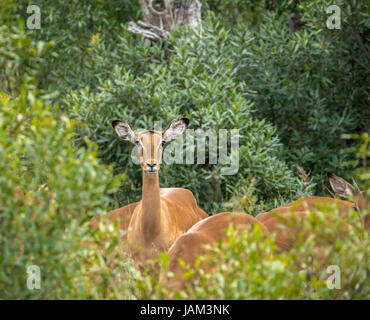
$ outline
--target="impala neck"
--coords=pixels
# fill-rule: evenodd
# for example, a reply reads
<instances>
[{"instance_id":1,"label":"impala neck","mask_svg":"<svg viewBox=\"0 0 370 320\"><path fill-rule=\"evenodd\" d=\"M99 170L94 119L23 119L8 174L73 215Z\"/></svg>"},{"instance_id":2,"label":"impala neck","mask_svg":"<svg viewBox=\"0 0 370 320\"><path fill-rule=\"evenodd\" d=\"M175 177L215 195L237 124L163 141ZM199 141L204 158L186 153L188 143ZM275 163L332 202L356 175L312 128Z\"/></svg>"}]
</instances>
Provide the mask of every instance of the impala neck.
<instances>
[{"instance_id":1,"label":"impala neck","mask_svg":"<svg viewBox=\"0 0 370 320\"><path fill-rule=\"evenodd\" d=\"M159 234L160 228L160 196L159 177L158 172L156 173L150 174L143 171L142 198L142 202L141 225L142 229L145 240L150 241Z\"/></svg>"}]
</instances>

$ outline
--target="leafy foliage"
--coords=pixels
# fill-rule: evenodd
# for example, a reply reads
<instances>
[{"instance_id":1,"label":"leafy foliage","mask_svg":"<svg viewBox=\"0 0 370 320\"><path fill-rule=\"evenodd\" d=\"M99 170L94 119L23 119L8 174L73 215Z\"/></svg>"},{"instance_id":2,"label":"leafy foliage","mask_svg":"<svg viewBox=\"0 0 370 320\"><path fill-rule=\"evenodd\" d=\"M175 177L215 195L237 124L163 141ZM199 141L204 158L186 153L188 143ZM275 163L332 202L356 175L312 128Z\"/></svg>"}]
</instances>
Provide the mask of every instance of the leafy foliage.
<instances>
[{"instance_id":1,"label":"leafy foliage","mask_svg":"<svg viewBox=\"0 0 370 320\"><path fill-rule=\"evenodd\" d=\"M237 78L248 85L249 97L254 104L256 116L273 124L286 150L285 157L289 162L297 163L305 169L311 171L319 185L323 184L322 177L328 172L334 171L340 174L344 173L343 163L354 156L350 153L345 152L347 141L340 138L343 133L368 131L369 127L368 88L369 70L364 64L368 59L368 44L366 38L366 31L369 25L369 16L364 2L356 1L335 3L341 8L342 30L331 30L326 27L326 21L328 17L326 13L327 1L312 1L308 3L302 2L298 7L302 13L302 22L306 24L301 30L291 33L287 30L285 17L273 11L265 15L262 23L256 31L246 32L243 25L237 29L241 43L250 43L246 48L235 52L235 66L237 70Z\"/></svg>"},{"instance_id":2,"label":"leafy foliage","mask_svg":"<svg viewBox=\"0 0 370 320\"><path fill-rule=\"evenodd\" d=\"M108 72L109 58L102 56L95 56L94 60L90 60L89 49L99 35L110 40L110 47L121 40L116 34L123 29L123 23L132 19L136 19L140 13L137 1L127 1L113 0L107 1L97 0L91 1L65 0L52 3L46 0L39 0L32 3L39 6L41 11L41 30L28 30L28 35L35 39L54 43L53 49L45 53L43 63L40 69L39 86L62 93L67 88L79 88L86 85L92 87L97 84L98 80L94 75L97 69ZM29 1L21 0L15 0L16 9L11 13L15 17L20 16L25 22L29 16L26 9L30 5Z\"/></svg>"},{"instance_id":3,"label":"leafy foliage","mask_svg":"<svg viewBox=\"0 0 370 320\"><path fill-rule=\"evenodd\" d=\"M190 129L240 129L239 170L236 175L220 176L222 165L201 164L193 165L163 164L160 174L162 187L181 186L192 190L201 206L210 214L225 210L243 211L254 214L304 196L323 193L326 182L322 176L330 171L345 177L355 176L362 190L369 190L369 146L368 69L369 47L368 42L369 14L364 1L336 1L342 10L342 30L329 30L325 27L327 1L317 0L298 2L289 0L269 1L211 0L203 3L203 30L199 32L185 28L176 29L167 42L151 43L127 32L127 21L140 19L138 1L107 0L81 1L34 1L41 9L41 30L26 30L28 0L3 0L0 12L0 226L0 298L33 299L103 298L108 299L170 298L295 299L369 299L368 234L359 228L350 229L339 239L335 230L340 230L343 222L335 218L335 209L329 208L312 214L304 227L314 231L316 237L305 239L298 233L295 247L290 253L278 254L271 237L264 238L258 229L239 235L229 230L229 241L210 248L209 262L218 270L211 275L189 267L188 276L199 275L183 292L170 292L158 279L159 267L149 275L135 269L123 249L117 224L103 223L96 229L91 229L88 220L112 208L138 200L141 194L141 171L130 159L132 146L120 141L111 128L110 121L116 119L126 120L136 128L152 128L157 120L164 126L176 118L187 116L191 121ZM325 262L341 266L343 287L340 291L328 290L325 283ZM34 264L41 268L42 290L27 290L27 267ZM292 11L301 13L302 28L292 33L287 26L287 19ZM312 262L310 255L315 253L318 238L331 261ZM168 256L162 254L160 261L164 271ZM334 216L332 225L327 223L327 216Z\"/></svg>"},{"instance_id":4,"label":"leafy foliage","mask_svg":"<svg viewBox=\"0 0 370 320\"><path fill-rule=\"evenodd\" d=\"M105 211L109 201L107 194L114 191L118 186L120 177L112 178L113 167L101 165L97 157L96 147L86 140L87 148L76 148L71 144L75 123L55 108L51 108L45 97L42 99L34 88L32 77L33 69L25 66L39 57L34 42L25 36L21 29L8 38L6 27L0 30L0 39L9 39L16 40L7 42L7 54L13 58L7 66L14 64L16 72L8 74L10 83L14 83L18 80L17 94L13 96L0 92L0 239L1 254L0 259L0 298L5 299L86 298L94 296L91 286L91 279L85 276L91 266L105 270L99 263L83 264L86 256L98 258L97 251L90 251L82 245L88 239L94 243L96 238L88 233L87 222L94 215ZM27 267L31 265L37 265L41 270L42 290L27 290Z\"/></svg>"},{"instance_id":5,"label":"leafy foliage","mask_svg":"<svg viewBox=\"0 0 370 320\"><path fill-rule=\"evenodd\" d=\"M255 181L256 195L267 203L280 196L290 198L293 192L301 191L298 179L284 162L279 160L282 150L273 128L263 121L254 120L251 103L242 95L246 88L243 82L238 83L233 80L234 69L227 53L232 50L232 35L213 19L204 24L204 34L200 36L190 32L184 34L179 31L171 39L168 45L171 53L165 63L150 63L143 75L135 75L129 70L117 66L114 77L101 83L95 92L90 92L87 88L78 92L74 91L66 98L67 111L83 124L79 133L80 143L85 135L99 144L101 156L109 162L117 162L119 171L127 174L129 178L124 186L124 197L133 201L132 194L140 195L140 168L131 164L131 148L122 147L122 142L117 139L110 125L112 119L121 119L129 123L135 128L153 128L154 121L163 121L163 127L178 117L185 116L191 119L191 128L204 130L213 129L218 133L220 129L239 129L240 138L239 161L239 170L237 174L229 176L222 176L220 171L223 165L173 165L169 166L164 163L160 175L163 187L180 186L191 189L199 198L200 204L209 212L218 212L221 203L229 198L235 191L249 183L254 175ZM161 44L154 44L153 54L159 53ZM191 42L183 42L185 37L192 38Z\"/></svg>"}]
</instances>

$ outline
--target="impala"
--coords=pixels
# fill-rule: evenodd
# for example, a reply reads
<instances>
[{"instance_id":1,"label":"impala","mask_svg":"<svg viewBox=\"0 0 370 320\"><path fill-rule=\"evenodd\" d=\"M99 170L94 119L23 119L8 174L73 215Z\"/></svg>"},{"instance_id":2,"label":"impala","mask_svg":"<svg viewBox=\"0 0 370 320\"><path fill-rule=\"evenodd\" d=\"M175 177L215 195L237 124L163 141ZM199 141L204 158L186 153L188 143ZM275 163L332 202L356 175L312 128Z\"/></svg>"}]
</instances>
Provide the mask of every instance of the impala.
<instances>
[{"instance_id":1,"label":"impala","mask_svg":"<svg viewBox=\"0 0 370 320\"><path fill-rule=\"evenodd\" d=\"M282 249L286 250L290 249L292 244L294 235L296 235L302 224L302 219L305 219L308 211L321 208L330 205L335 205L338 209L340 217L346 219L351 210L363 211L367 207L367 203L364 197L364 191L363 193L343 179L331 173L328 176L330 184L336 195L344 197L352 197L354 201L353 202L341 200L336 198L314 196L298 200L267 212L261 213L256 216L256 219L264 224L271 233L275 234L276 242ZM370 222L369 215L365 215L364 219L361 218L364 228L368 230ZM292 214L296 219L292 221Z\"/></svg>"},{"instance_id":2,"label":"impala","mask_svg":"<svg viewBox=\"0 0 370 320\"><path fill-rule=\"evenodd\" d=\"M350 194L354 195L355 203L327 197L310 197L293 202L286 205L258 215L256 218L247 214L235 215L230 212L226 212L215 215L202 220L197 223L175 241L169 250L169 254L170 258L168 271L174 273L175 277L172 281L173 288L177 289L183 285L186 280L181 276L184 271L179 262L179 258L189 265L193 265L197 258L207 252L204 244L211 244L226 239L225 229L231 224L238 227L247 232L247 227L258 223L265 233L274 233L276 244L283 250L290 250L292 243L292 238L301 230L303 219L306 219L307 210L318 208L326 204L337 204L339 209L340 214L344 219L350 210L358 208L361 210L365 209L366 203L361 193L354 191ZM356 189L341 178L331 174L329 180L335 192L344 196L343 190L346 190L346 194L350 195L349 190L354 190ZM296 219L292 223L291 218L293 214ZM317 251L318 257L321 253L319 247ZM207 264L202 267L207 271ZM345 223L346 228L351 226ZM366 215L364 225L366 225ZM285 228L280 228L281 224Z\"/></svg>"},{"instance_id":3,"label":"impala","mask_svg":"<svg viewBox=\"0 0 370 320\"><path fill-rule=\"evenodd\" d=\"M206 254L207 250L203 245L211 244L228 239L225 231L230 224L238 231L248 232L249 228L256 224L260 225L261 228L267 235L269 232L266 227L252 216L244 213L238 214L230 212L223 212L207 218L200 221L194 225L185 233L176 240L169 250L169 254L170 258L168 271L174 273L175 278L171 280L171 284L172 288L179 288L186 282L181 275L184 271L179 262L179 258L188 265L192 266L200 255ZM208 270L208 266L206 265L201 266L206 270ZM162 279L166 276L162 273Z\"/></svg>"},{"instance_id":4,"label":"impala","mask_svg":"<svg viewBox=\"0 0 370 320\"><path fill-rule=\"evenodd\" d=\"M130 221L135 208L139 203L140 202L136 202L114 210L109 211L106 215L100 217L94 218L90 220L89 225L94 228L97 228L102 221L102 218L108 217L109 219L108 224L113 224L118 218L119 224L119 229L123 231L121 239L123 245L127 244L126 243L127 237L127 233L129 226ZM105 223L107 223L106 220Z\"/></svg>"},{"instance_id":5,"label":"impala","mask_svg":"<svg viewBox=\"0 0 370 320\"><path fill-rule=\"evenodd\" d=\"M113 218L117 217L124 220L121 224L122 229L128 227L127 240L130 254L138 267L143 266L147 261L157 257L160 252L166 251L180 235L184 233L198 221L208 216L198 205L191 191L181 188L160 188L158 175L162 159L162 152L165 144L182 135L189 123L189 119L183 118L172 122L164 131L147 130L136 132L129 124L117 120L112 122L113 127L120 138L129 141L138 147L142 172L142 200L138 202L109 213Z\"/></svg>"},{"instance_id":6,"label":"impala","mask_svg":"<svg viewBox=\"0 0 370 320\"><path fill-rule=\"evenodd\" d=\"M332 173L329 173L328 176L330 184L336 195L345 198L349 197L353 199L353 202L347 202L347 207L355 210L359 212L365 212L365 216L364 216L362 221L365 229L370 229L370 218L367 210L368 208L368 203L365 197L365 191L361 191L353 179L355 186L352 185L343 179L344 178L339 177Z\"/></svg>"}]
</instances>

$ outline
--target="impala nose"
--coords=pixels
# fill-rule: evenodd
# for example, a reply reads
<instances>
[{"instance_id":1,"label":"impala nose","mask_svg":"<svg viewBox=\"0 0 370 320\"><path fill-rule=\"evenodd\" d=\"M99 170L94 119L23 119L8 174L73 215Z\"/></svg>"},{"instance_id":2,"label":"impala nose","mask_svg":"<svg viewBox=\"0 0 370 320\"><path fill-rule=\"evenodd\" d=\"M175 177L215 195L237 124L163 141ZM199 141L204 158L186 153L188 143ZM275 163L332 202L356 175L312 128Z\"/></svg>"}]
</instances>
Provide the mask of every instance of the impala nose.
<instances>
[{"instance_id":1,"label":"impala nose","mask_svg":"<svg viewBox=\"0 0 370 320\"><path fill-rule=\"evenodd\" d=\"M153 167L158 163L155 161L147 161L146 163L149 167Z\"/></svg>"},{"instance_id":2,"label":"impala nose","mask_svg":"<svg viewBox=\"0 0 370 320\"><path fill-rule=\"evenodd\" d=\"M150 162L152 161L147 161L146 164L148 167L150 172L155 172L156 170L155 165L156 167L157 162L156 161Z\"/></svg>"}]
</instances>

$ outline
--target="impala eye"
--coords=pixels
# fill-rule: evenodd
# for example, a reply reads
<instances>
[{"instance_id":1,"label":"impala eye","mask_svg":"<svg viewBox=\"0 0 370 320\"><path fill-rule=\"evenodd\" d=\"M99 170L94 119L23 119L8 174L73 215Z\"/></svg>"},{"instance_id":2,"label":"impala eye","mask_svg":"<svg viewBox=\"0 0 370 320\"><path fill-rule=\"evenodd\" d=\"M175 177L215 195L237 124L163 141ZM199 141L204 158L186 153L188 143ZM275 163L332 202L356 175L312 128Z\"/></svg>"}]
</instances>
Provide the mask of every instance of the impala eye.
<instances>
[{"instance_id":1,"label":"impala eye","mask_svg":"<svg viewBox=\"0 0 370 320\"><path fill-rule=\"evenodd\" d=\"M138 140L135 142L138 147L140 147L141 146L141 142L142 141Z\"/></svg>"},{"instance_id":2,"label":"impala eye","mask_svg":"<svg viewBox=\"0 0 370 320\"><path fill-rule=\"evenodd\" d=\"M161 148L162 147L165 145L166 141L162 140L160 144Z\"/></svg>"}]
</instances>

